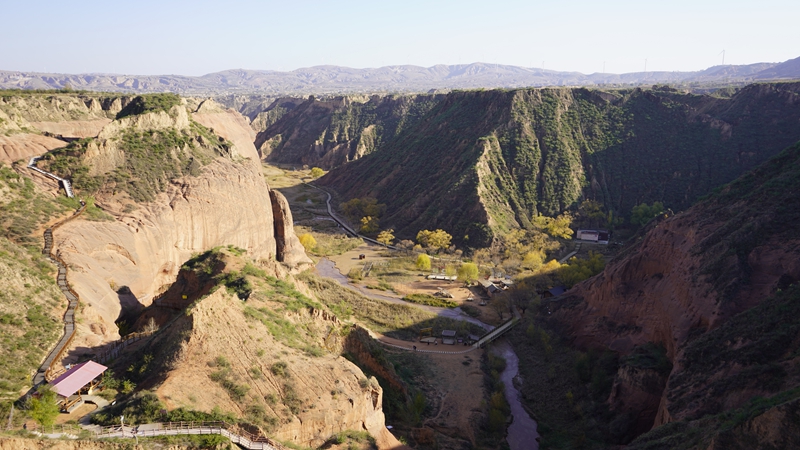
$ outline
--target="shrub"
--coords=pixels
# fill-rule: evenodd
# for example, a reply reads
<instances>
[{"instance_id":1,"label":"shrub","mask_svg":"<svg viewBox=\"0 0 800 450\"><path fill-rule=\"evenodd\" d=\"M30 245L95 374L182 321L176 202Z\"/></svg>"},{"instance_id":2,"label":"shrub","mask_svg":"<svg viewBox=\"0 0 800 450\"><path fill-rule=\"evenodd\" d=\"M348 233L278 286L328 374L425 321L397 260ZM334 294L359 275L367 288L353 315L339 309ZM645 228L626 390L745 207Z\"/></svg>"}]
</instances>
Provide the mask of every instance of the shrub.
<instances>
[{"instance_id":1,"label":"shrub","mask_svg":"<svg viewBox=\"0 0 800 450\"><path fill-rule=\"evenodd\" d=\"M419 254L417 258L416 265L416 267L420 270L430 270L431 268L431 260L429 256L425 254Z\"/></svg>"},{"instance_id":2,"label":"shrub","mask_svg":"<svg viewBox=\"0 0 800 450\"><path fill-rule=\"evenodd\" d=\"M309 233L306 233L299 236L299 240L307 252L311 252L317 245L316 239Z\"/></svg>"}]
</instances>

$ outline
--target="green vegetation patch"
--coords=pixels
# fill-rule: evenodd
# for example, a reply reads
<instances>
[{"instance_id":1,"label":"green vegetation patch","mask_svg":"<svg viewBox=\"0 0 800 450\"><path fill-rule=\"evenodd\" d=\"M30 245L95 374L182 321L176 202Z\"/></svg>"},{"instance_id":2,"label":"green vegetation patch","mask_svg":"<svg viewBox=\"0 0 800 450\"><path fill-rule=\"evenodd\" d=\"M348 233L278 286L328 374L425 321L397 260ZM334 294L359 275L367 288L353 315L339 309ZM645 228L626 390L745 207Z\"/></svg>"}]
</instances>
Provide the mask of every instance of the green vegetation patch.
<instances>
[{"instance_id":1,"label":"green vegetation patch","mask_svg":"<svg viewBox=\"0 0 800 450\"><path fill-rule=\"evenodd\" d=\"M0 234L13 241L25 245L40 245L41 237L30 235L43 224L55 217L61 216L71 209L77 209L79 205L77 200L59 196L55 199L38 192L32 180L17 173L14 169L0 163L0 192L4 192L0 200Z\"/></svg>"},{"instance_id":2,"label":"green vegetation patch","mask_svg":"<svg viewBox=\"0 0 800 450\"><path fill-rule=\"evenodd\" d=\"M416 294L410 294L403 297L403 300L414 303L426 305L430 306L441 307L453 308L459 305L456 302L449 300L437 297L427 294L422 294L418 293Z\"/></svg>"},{"instance_id":3,"label":"green vegetation patch","mask_svg":"<svg viewBox=\"0 0 800 450\"><path fill-rule=\"evenodd\" d=\"M158 94L145 94L136 97L117 114L116 119L121 119L128 116L137 115L154 112L169 112L173 107L181 104L180 96L172 93L162 93Z\"/></svg>"},{"instance_id":4,"label":"green vegetation patch","mask_svg":"<svg viewBox=\"0 0 800 450\"><path fill-rule=\"evenodd\" d=\"M140 131L125 129L118 138L117 146L124 153L124 162L109 173L101 175L90 175L91 169L83 162L83 156L95 139L91 138L74 141L64 148L55 150L46 154L41 162L44 169L72 180L73 186L78 192L92 194L102 189L121 190L127 193L137 202L147 202L155 200L155 195L165 190L170 180L186 175L198 176L202 167L212 161L215 155L228 155L230 144L222 140L202 125L192 122L190 130L156 130Z\"/></svg>"},{"instance_id":5,"label":"green vegetation patch","mask_svg":"<svg viewBox=\"0 0 800 450\"><path fill-rule=\"evenodd\" d=\"M16 400L18 391L30 384L31 378L45 356L61 335L62 326L60 316L66 307L64 298L56 286L54 274L55 268L41 253L43 244L41 236L30 234L41 229L44 222L63 215L78 203L42 195L35 187L31 180L18 174L9 167L0 164L0 190L3 194L0 200L0 353L3 357L0 361L0 392L5 400L0 400L0 411L7 410L12 400Z\"/></svg>"}]
</instances>

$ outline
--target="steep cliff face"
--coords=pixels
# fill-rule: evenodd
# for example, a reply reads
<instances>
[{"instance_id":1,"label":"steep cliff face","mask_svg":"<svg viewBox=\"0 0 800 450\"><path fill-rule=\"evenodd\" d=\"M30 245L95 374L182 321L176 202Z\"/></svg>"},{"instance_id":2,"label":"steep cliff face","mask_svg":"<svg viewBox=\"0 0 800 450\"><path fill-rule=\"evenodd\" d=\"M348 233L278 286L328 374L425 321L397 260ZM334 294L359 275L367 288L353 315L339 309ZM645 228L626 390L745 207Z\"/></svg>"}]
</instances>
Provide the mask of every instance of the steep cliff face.
<instances>
[{"instance_id":1,"label":"steep cliff face","mask_svg":"<svg viewBox=\"0 0 800 450\"><path fill-rule=\"evenodd\" d=\"M643 202L660 201L674 210L684 209L718 185L729 182L800 139L796 124L800 117L800 84L750 85L729 99L684 94L668 89L605 92L585 89L528 89L512 91L456 92L440 97L422 117L392 135L383 134L368 155L330 172L318 182L336 189L344 198L374 196L389 206L381 225L395 229L399 236L413 236L421 228L443 228L452 234L457 243L483 245L506 228L528 226L532 214L555 215L588 197L599 201L616 216L627 215L633 206ZM281 143L273 148L285 151L306 152L291 162L320 163L329 154L320 150L344 141L327 139L327 125L311 129L306 123L327 124L334 113L308 107L316 115L300 120L305 109L299 107L273 126L291 127L280 132ZM356 142L370 139L368 119L348 136L350 155L355 155ZM300 135L310 142L289 146L285 141L289 136L297 143Z\"/></svg>"},{"instance_id":2,"label":"steep cliff face","mask_svg":"<svg viewBox=\"0 0 800 450\"><path fill-rule=\"evenodd\" d=\"M800 166L800 145L795 145L758 168L733 182L685 212L651 222L649 231L642 240L607 266L603 273L576 286L562 299L551 304L554 319L563 324L578 346L608 348L625 355L647 342L662 344L674 365L656 411L653 389L646 389L648 396L639 396L640 405L629 405L637 396L626 399L629 410L648 411L649 420L656 425L680 419L693 420L741 407L757 395L772 395L783 390L795 388L800 380L794 351L800 330L793 317L796 283L800 278ZM631 374L618 375L618 383L643 386L655 384L623 380ZM609 401L613 404L619 400L617 396Z\"/></svg>"},{"instance_id":3,"label":"steep cliff face","mask_svg":"<svg viewBox=\"0 0 800 450\"><path fill-rule=\"evenodd\" d=\"M119 336L114 322L122 315L123 303L132 300L119 293L122 286L128 287L138 303L148 306L154 296L175 279L181 264L196 252L223 245L232 245L245 249L252 258L283 262L289 271L309 262L293 231L290 212L285 204L281 217L275 217L270 190L263 177L255 149L248 138L253 133L238 113L203 106L193 116L218 129L219 135L203 128L180 105L169 110L125 117L106 126L97 137L72 150L68 149L41 164L72 178L79 195L86 195L87 187L93 187L98 203L109 216L105 221L75 221L55 232L56 249L71 267L70 280L86 306L75 345L92 347ZM151 147L139 151L141 141L158 136ZM280 247L276 241L276 219L283 225Z\"/></svg>"},{"instance_id":4,"label":"steep cliff face","mask_svg":"<svg viewBox=\"0 0 800 450\"><path fill-rule=\"evenodd\" d=\"M433 95L374 97L369 98L343 97L330 100L318 101L312 97L298 105L284 101L270 110L283 115L257 136L255 144L266 161L286 164L313 165L328 168L358 159L380 147L381 143L394 138L406 128L414 126L441 97Z\"/></svg>"}]
</instances>

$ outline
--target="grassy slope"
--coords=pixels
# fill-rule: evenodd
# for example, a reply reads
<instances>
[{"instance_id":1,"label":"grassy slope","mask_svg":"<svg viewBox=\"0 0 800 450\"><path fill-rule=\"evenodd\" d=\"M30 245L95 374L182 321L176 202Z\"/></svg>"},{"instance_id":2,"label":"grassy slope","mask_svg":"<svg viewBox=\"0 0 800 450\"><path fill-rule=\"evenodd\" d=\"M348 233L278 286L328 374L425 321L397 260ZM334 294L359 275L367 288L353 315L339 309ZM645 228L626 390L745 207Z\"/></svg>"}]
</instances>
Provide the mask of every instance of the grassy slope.
<instances>
[{"instance_id":1,"label":"grassy slope","mask_svg":"<svg viewBox=\"0 0 800 450\"><path fill-rule=\"evenodd\" d=\"M40 235L33 235L45 222L66 213L77 205L44 194L38 191L30 179L21 176L6 166L0 166L0 254L0 353L3 357L0 361L0 390L3 398L0 402L0 411L7 411L11 401L16 400L19 390L30 385L31 377L47 353L60 336L61 325L60 316L65 308L65 302L55 283L54 268L41 254L42 241Z\"/></svg>"},{"instance_id":2,"label":"grassy slope","mask_svg":"<svg viewBox=\"0 0 800 450\"><path fill-rule=\"evenodd\" d=\"M98 141L95 137L72 142L64 148L55 150L45 155L41 164L43 168L73 181L76 191L86 194L92 194L102 190L123 191L129 194L132 199L138 202L152 201L156 194L164 190L171 179L186 175L198 175L202 166L211 162L215 156L229 154L230 143L223 141L206 127L192 121L189 130L177 130L173 129L144 131L125 130L117 137L118 147L125 155L124 163L105 175L90 175L91 168L84 164L83 157L90 145ZM151 112L172 105L169 99L153 104L144 101L130 103L136 106L132 111ZM129 109L123 117L136 114Z\"/></svg>"},{"instance_id":3,"label":"grassy slope","mask_svg":"<svg viewBox=\"0 0 800 450\"><path fill-rule=\"evenodd\" d=\"M477 245L488 219L477 204L478 164L488 139L492 146L490 172L482 174L482 182L513 210L513 218L499 213L498 227L523 225L534 212L553 215L586 197L595 198L617 213L627 215L632 207L641 202L661 201L673 209L683 209L715 187L760 164L800 138L800 130L795 125L800 116L797 100L800 84L749 85L729 100L667 91L617 91L610 93L580 89L451 92L414 126L406 128L393 139L384 141L377 152L332 172L319 181L338 190L345 198L372 195L390 206L381 226L392 227L402 236L413 236L419 229L443 227L461 242ZM509 210L500 203L486 206L490 214Z\"/></svg>"}]
</instances>

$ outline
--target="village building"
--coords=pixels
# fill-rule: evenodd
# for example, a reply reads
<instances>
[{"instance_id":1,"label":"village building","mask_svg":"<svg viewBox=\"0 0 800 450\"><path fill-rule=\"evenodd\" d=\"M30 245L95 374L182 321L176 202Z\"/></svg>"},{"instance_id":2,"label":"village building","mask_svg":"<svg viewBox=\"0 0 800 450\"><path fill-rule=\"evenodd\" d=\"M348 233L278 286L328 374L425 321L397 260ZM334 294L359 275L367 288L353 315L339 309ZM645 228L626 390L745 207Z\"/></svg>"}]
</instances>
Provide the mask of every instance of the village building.
<instances>
[{"instance_id":1,"label":"village building","mask_svg":"<svg viewBox=\"0 0 800 450\"><path fill-rule=\"evenodd\" d=\"M489 297L493 297L495 295L503 291L491 281L487 280L478 280L479 284L481 285L485 292Z\"/></svg>"},{"instance_id":2,"label":"village building","mask_svg":"<svg viewBox=\"0 0 800 450\"><path fill-rule=\"evenodd\" d=\"M565 286L557 286L541 293L541 297L544 299L545 298L550 298L559 296L566 292L567 290Z\"/></svg>"},{"instance_id":3,"label":"village building","mask_svg":"<svg viewBox=\"0 0 800 450\"><path fill-rule=\"evenodd\" d=\"M605 230L581 229L576 232L576 239L584 241L595 242L602 244L608 244L609 240L609 232Z\"/></svg>"},{"instance_id":4,"label":"village building","mask_svg":"<svg viewBox=\"0 0 800 450\"><path fill-rule=\"evenodd\" d=\"M442 338L442 343L448 345L455 345L456 340L455 338L456 334L456 330L443 330L441 334Z\"/></svg>"}]
</instances>

